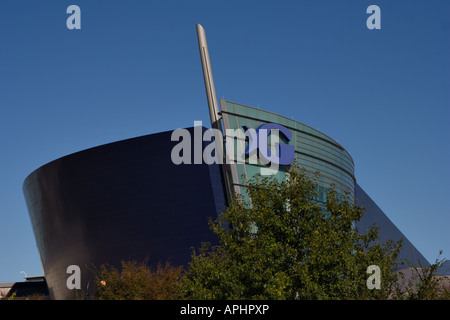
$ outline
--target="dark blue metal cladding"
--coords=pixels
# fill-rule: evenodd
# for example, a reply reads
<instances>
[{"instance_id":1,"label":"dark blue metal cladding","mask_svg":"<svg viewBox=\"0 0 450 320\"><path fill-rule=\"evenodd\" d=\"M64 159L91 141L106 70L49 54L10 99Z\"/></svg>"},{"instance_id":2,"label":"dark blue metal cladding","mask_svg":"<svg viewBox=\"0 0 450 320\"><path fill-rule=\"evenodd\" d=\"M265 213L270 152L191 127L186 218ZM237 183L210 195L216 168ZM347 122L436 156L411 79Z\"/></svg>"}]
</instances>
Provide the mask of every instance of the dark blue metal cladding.
<instances>
[{"instance_id":1,"label":"dark blue metal cladding","mask_svg":"<svg viewBox=\"0 0 450 320\"><path fill-rule=\"evenodd\" d=\"M225 209L225 198L219 165L195 164L174 165L171 160L171 149L179 142L171 140L171 131L120 141L86 150L58 159L43 166L29 175L24 182L24 194L51 297L58 299L75 298L74 291L67 289L66 282L69 276L66 272L69 265L78 265L81 269L82 291L93 287L93 273L88 269L92 265L108 264L119 266L122 260L141 260L148 258L151 265L168 261L175 265L186 265L189 261L192 247L198 248L203 242L217 243L216 236L209 230L208 219L217 217L218 212ZM193 133L193 128L188 128L189 133Z\"/></svg>"},{"instance_id":2,"label":"dark blue metal cladding","mask_svg":"<svg viewBox=\"0 0 450 320\"><path fill-rule=\"evenodd\" d=\"M361 220L357 222L356 226L361 233L366 233L368 229L374 226L379 227L379 243L383 243L389 240L392 240L396 242L403 238L402 247L398 259L399 264L398 269L409 267L408 263L410 263L414 266L418 267L421 265L425 267L430 265L426 259L404 235L392 222L386 215L358 184L356 184L355 192L355 196L357 199L356 204L364 208L365 212Z\"/></svg>"}]
</instances>

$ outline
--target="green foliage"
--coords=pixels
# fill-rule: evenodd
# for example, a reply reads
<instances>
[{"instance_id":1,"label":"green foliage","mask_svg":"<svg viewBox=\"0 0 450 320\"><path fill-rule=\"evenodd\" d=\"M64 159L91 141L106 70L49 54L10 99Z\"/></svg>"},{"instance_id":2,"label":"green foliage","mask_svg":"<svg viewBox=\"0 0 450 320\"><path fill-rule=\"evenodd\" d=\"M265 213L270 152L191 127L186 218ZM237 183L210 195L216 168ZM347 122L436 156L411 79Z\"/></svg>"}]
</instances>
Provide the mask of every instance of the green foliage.
<instances>
[{"instance_id":1,"label":"green foliage","mask_svg":"<svg viewBox=\"0 0 450 320\"><path fill-rule=\"evenodd\" d=\"M402 241L378 243L378 229L372 228L362 235L355 227L363 214L363 209L354 205L355 201L347 194L340 196L332 189L326 194L326 203L320 203L317 179L308 179L304 172L293 166L288 172L287 179L281 183L276 179L256 177L249 181L247 191L251 202L244 201L240 198L235 199L215 221L210 221L210 226L221 242L216 247L204 242L199 249L193 251L188 271L183 274L183 269L161 264L153 271L145 263L123 262L121 270L104 264L97 273L98 299L106 300L179 299L398 299L450 299L450 290L442 287L442 279L435 274L443 259L426 268L410 268L414 275L407 279L402 273L394 272ZM367 268L373 264L380 268L381 288L369 290Z\"/></svg>"},{"instance_id":2,"label":"green foliage","mask_svg":"<svg viewBox=\"0 0 450 320\"><path fill-rule=\"evenodd\" d=\"M438 268L447 260L438 258L442 255L442 251L439 251L439 256L431 266L423 267L419 260L419 267L410 265L408 269L401 270L397 272L399 279L395 286L391 296L393 299L422 300L450 300L450 279L447 277L438 275L437 272Z\"/></svg>"},{"instance_id":3,"label":"green foliage","mask_svg":"<svg viewBox=\"0 0 450 320\"><path fill-rule=\"evenodd\" d=\"M97 287L98 288L96 298L100 300L158 300L181 299L180 280L182 274L182 267L174 267L167 263L165 265L159 264L155 270L148 267L145 262L138 263L135 261L122 261L121 271L112 266L102 265L96 277Z\"/></svg>"},{"instance_id":4,"label":"green foliage","mask_svg":"<svg viewBox=\"0 0 450 320\"><path fill-rule=\"evenodd\" d=\"M14 292L8 297L7 301L8 300L15 300L16 298L16 294L18 293Z\"/></svg>"},{"instance_id":5,"label":"green foliage","mask_svg":"<svg viewBox=\"0 0 450 320\"><path fill-rule=\"evenodd\" d=\"M15 290L14 292L10 292L5 295L4 296L0 294L0 300L4 299L9 300L47 300L47 297L41 294L39 294L35 293L28 296L17 296L17 292Z\"/></svg>"},{"instance_id":6,"label":"green foliage","mask_svg":"<svg viewBox=\"0 0 450 320\"><path fill-rule=\"evenodd\" d=\"M363 216L363 210L354 205L354 200L347 194L340 198L333 189L327 195L327 202L320 206L317 180L309 180L304 173L294 166L288 171L288 180L281 182L271 178L258 176L249 181L247 190L251 203L237 198L216 221L211 221L211 227L220 240L220 245L213 247L206 244L196 252L194 251L187 275L183 280L183 290L187 297L194 299L363 299L382 298L387 296L390 286L395 280L390 271L395 267L395 263L401 244L391 242L369 246L378 236L377 229L372 229L364 235L358 234L354 224ZM368 290L366 284L368 266L374 264L380 266L383 285L381 290Z\"/></svg>"}]
</instances>

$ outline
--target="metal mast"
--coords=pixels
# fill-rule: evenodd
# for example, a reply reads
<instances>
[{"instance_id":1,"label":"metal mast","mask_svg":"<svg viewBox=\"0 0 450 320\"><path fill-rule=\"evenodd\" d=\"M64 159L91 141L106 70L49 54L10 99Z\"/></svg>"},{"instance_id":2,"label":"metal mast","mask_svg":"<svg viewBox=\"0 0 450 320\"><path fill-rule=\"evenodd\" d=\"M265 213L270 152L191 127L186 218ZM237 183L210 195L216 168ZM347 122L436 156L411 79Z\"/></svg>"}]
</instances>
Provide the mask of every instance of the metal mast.
<instances>
[{"instance_id":1,"label":"metal mast","mask_svg":"<svg viewBox=\"0 0 450 320\"><path fill-rule=\"evenodd\" d=\"M207 44L205 31L201 25L197 23L197 34L200 54L207 97L212 129L218 129L221 133L221 137L215 137L216 155L219 161L223 161L220 165L225 186L226 194L229 203L236 192L240 194L240 190L236 183L234 185L230 179L238 183L237 175L236 164L228 165L225 145L224 132L220 121L221 117L217 100L216 95L211 66ZM230 178L228 171L232 174Z\"/></svg>"},{"instance_id":2,"label":"metal mast","mask_svg":"<svg viewBox=\"0 0 450 320\"><path fill-rule=\"evenodd\" d=\"M210 115L211 123L212 128L219 129L223 133L220 121L220 113L217 101L215 89L212 72L208 49L207 44L205 31L201 25L197 23L197 32L199 48L202 66L205 85Z\"/></svg>"}]
</instances>

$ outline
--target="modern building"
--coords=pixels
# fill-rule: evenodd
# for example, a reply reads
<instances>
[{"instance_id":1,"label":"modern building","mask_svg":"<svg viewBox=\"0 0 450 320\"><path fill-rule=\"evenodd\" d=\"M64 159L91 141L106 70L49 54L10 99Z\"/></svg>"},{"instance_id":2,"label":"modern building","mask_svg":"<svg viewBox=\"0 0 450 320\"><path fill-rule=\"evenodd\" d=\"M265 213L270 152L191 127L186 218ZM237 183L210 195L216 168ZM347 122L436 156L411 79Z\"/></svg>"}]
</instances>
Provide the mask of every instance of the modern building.
<instances>
[{"instance_id":1,"label":"modern building","mask_svg":"<svg viewBox=\"0 0 450 320\"><path fill-rule=\"evenodd\" d=\"M171 160L171 151L176 143L171 140L171 131L117 142L78 152L53 161L39 168L26 178L23 189L37 245L51 297L57 299L77 298L80 293L67 288L66 281L70 275L67 271L68 266L77 265L81 270L81 291L88 292L94 283L94 274L91 269L107 263L119 267L121 261L149 259L152 264L169 261L174 265L186 265L190 258L192 247L198 248L203 242L215 243L216 239L209 229L208 219L216 217L218 212L226 208L219 165L196 164L188 165L174 165ZM188 132L194 133L191 127Z\"/></svg>"},{"instance_id":2,"label":"modern building","mask_svg":"<svg viewBox=\"0 0 450 320\"><path fill-rule=\"evenodd\" d=\"M21 282L4 283L0 283L0 300L6 300L10 299L19 300L27 299L32 300L47 300L49 295L48 288L46 282L45 277L41 276L34 276L30 277L25 277L25 281Z\"/></svg>"},{"instance_id":3,"label":"modern building","mask_svg":"<svg viewBox=\"0 0 450 320\"><path fill-rule=\"evenodd\" d=\"M337 142L323 133L306 125L289 118L266 111L223 100L221 100L221 112L225 129L235 130L241 127L257 128L268 123L274 123L279 124L288 129L292 134L290 140L282 142L292 146L295 151L294 159L300 168L305 169L306 174L313 178L316 172L320 172L318 183L321 190L320 201L325 201L326 192L332 185L338 194L343 195L347 192L351 196L356 198L356 204L365 208L365 213L361 220L357 222L357 228L364 233L373 226L379 227L379 241L383 243L389 240L397 241L403 239L399 260L402 265L406 266L410 263L417 266L419 262L424 266L429 266L428 262L423 256L357 183L354 173L354 162L349 153ZM245 196L245 180L259 173L264 175L264 171L270 174L266 166L259 164L239 164L235 163L228 172L233 187L239 186L236 191ZM283 180L287 166L280 166L274 175Z\"/></svg>"},{"instance_id":4,"label":"modern building","mask_svg":"<svg viewBox=\"0 0 450 320\"><path fill-rule=\"evenodd\" d=\"M187 265L193 248L199 248L202 242L217 243L215 236L209 229L208 220L213 219L226 208L228 199L235 193L245 194L245 179L258 173L284 179L285 171L294 160L310 174L320 171L319 186L325 191L333 185L341 195L347 191L366 207L366 213L357 226L362 231L376 223L380 227L380 241L405 239L401 257L426 266L428 262L394 225L357 183L352 157L339 143L321 132L301 123L277 114L228 101L220 100L220 109L215 93L204 30L198 25L199 46L203 69L212 129L220 133L220 139L213 140L218 150L226 144L222 160L235 160L208 164L195 158L198 151L202 153L210 146L210 142L192 143L188 149L183 149L183 156L191 159L190 163L175 164L173 160L173 149L180 144L180 139L174 139L173 130L107 144L72 154L53 161L37 169L26 178L23 187L25 198L51 299L69 299L91 293L94 282L92 267L107 264L119 266L122 260L142 260L147 258L150 264L169 261L174 265ZM68 267L74 265L81 268L81 290L68 289ZM260 156L255 162L249 161L254 150L264 151L272 162L264 164ZM191 127L183 131L192 137L206 133L208 129L204 127ZM239 152L231 157L231 148L240 148L248 153L247 161L239 162ZM242 130L247 136L229 140L229 133ZM261 132L268 132L265 140L258 137ZM262 129L275 129L279 131L266 131ZM237 141L236 145L230 145L230 141Z\"/></svg>"}]
</instances>

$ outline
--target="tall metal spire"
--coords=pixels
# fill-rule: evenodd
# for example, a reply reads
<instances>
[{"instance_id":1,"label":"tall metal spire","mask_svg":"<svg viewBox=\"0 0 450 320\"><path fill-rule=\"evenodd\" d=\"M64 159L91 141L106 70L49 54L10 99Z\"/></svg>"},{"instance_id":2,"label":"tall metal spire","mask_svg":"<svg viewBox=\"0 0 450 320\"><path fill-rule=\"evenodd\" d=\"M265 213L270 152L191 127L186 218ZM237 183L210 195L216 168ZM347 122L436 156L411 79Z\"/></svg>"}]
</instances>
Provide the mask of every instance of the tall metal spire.
<instances>
[{"instance_id":1,"label":"tall metal spire","mask_svg":"<svg viewBox=\"0 0 450 320\"><path fill-rule=\"evenodd\" d=\"M197 23L197 32L199 48L202 66L206 92L210 115L211 123L212 128L218 129L223 132L221 127L219 109L218 103L217 101L214 83L209 55L207 44L205 31L201 25Z\"/></svg>"},{"instance_id":2,"label":"tall metal spire","mask_svg":"<svg viewBox=\"0 0 450 320\"><path fill-rule=\"evenodd\" d=\"M234 195L240 193L240 189L237 184L238 182L236 164L229 165L226 159L227 159L226 153L224 134L221 123L221 117L217 100L216 95L211 66L207 44L205 31L201 25L196 24L199 48L202 66L206 92L211 122L211 127L214 129L218 129L221 133L220 137L215 136L216 155L218 159L223 161L220 165L225 189L228 202L230 202ZM226 173L229 169L231 173L231 177ZM230 179L236 182L234 185Z\"/></svg>"}]
</instances>

